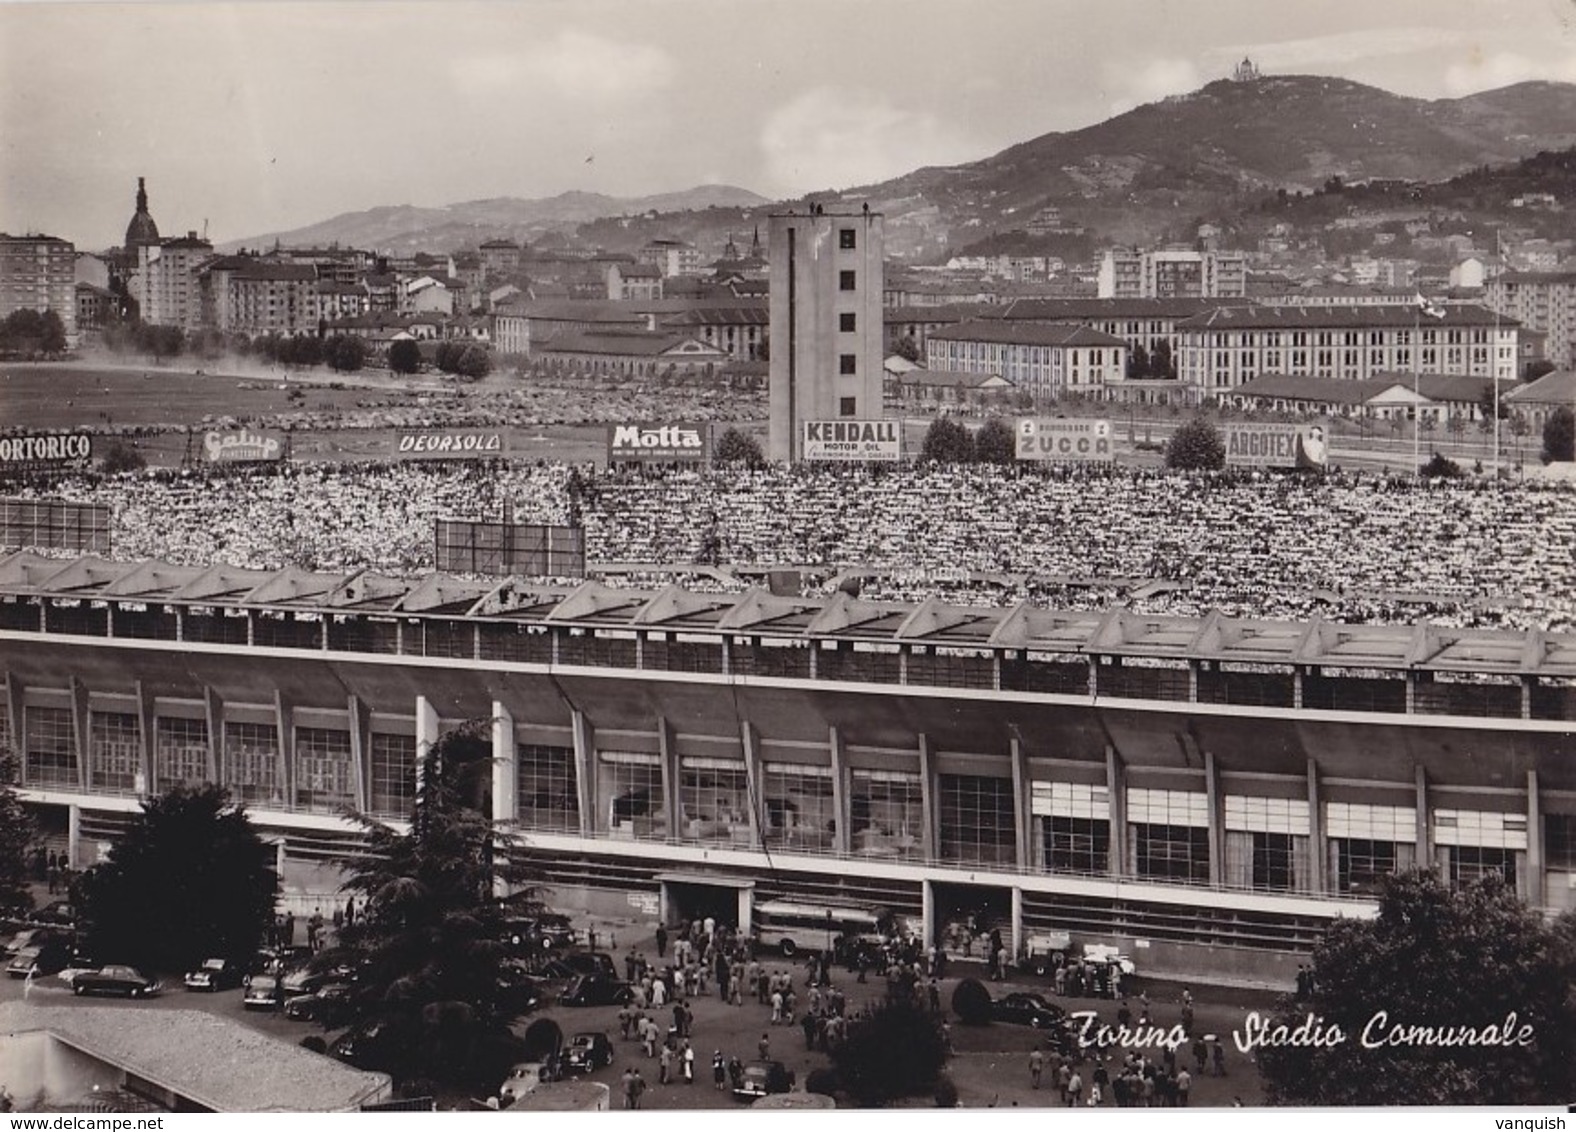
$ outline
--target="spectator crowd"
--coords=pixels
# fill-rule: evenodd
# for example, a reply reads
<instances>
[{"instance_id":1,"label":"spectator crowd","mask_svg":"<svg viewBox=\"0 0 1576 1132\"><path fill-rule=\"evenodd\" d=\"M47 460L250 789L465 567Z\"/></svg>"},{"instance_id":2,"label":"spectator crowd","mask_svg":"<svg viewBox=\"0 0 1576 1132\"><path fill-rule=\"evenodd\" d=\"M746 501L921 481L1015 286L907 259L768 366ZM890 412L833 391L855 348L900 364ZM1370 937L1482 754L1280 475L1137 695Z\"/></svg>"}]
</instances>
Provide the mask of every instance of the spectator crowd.
<instances>
[{"instance_id":1,"label":"spectator crowd","mask_svg":"<svg viewBox=\"0 0 1576 1132\"><path fill-rule=\"evenodd\" d=\"M933 594L953 603L1093 609L1123 602L1141 612L1302 619L1319 612L1335 620L1569 631L1576 626L1576 489L1563 484L1433 480L1339 473L1311 478L1237 472L1210 473L978 466L719 466L703 471L611 471L561 464L450 464L285 465L268 468L79 477L2 492L109 504L115 557L339 571L362 567L402 576L432 569L434 519L481 519L584 526L588 569L614 563L693 568L681 581L714 589L747 588L731 569L801 568L807 593L828 593L848 575L860 575L862 597L915 602ZM644 585L673 575L650 570L606 579Z\"/></svg>"}]
</instances>

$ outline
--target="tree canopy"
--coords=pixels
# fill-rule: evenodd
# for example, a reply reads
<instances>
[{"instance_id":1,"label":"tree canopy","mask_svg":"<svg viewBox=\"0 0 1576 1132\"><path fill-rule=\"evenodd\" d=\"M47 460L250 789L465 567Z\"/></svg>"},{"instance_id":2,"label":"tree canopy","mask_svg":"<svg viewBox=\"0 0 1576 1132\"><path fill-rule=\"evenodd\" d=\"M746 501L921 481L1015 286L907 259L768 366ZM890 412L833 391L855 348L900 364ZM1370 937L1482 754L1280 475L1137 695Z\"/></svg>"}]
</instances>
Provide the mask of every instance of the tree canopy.
<instances>
[{"instance_id":1,"label":"tree canopy","mask_svg":"<svg viewBox=\"0 0 1576 1132\"><path fill-rule=\"evenodd\" d=\"M1569 407L1561 407L1551 414L1544 426L1542 456L1544 462L1567 462L1576 459L1576 418Z\"/></svg>"},{"instance_id":2,"label":"tree canopy","mask_svg":"<svg viewBox=\"0 0 1576 1132\"><path fill-rule=\"evenodd\" d=\"M717 439L714 455L714 460L719 463L744 463L752 468L760 467L764 462L763 454L759 443L754 436L730 426Z\"/></svg>"},{"instance_id":3,"label":"tree canopy","mask_svg":"<svg viewBox=\"0 0 1576 1132\"><path fill-rule=\"evenodd\" d=\"M1568 1102L1576 1087L1576 914L1549 925L1497 876L1453 890L1433 870L1416 870L1390 879L1374 920L1335 920L1313 952L1313 990L1302 1000L1284 999L1263 1033L1273 1039L1254 1050L1272 1102L1298 1105L1517 1105ZM1324 1043L1291 1044L1292 1028L1311 1019L1324 1029ZM1463 1029L1508 1035L1508 1045L1449 1040ZM1435 1027L1432 1038L1404 1028ZM1274 1026L1285 1026L1284 1041L1274 1041ZM1330 1027L1339 1027L1342 1040L1333 1040Z\"/></svg>"},{"instance_id":4,"label":"tree canopy","mask_svg":"<svg viewBox=\"0 0 1576 1132\"><path fill-rule=\"evenodd\" d=\"M1215 470L1225 466L1225 445L1219 429L1204 417L1196 416L1181 424L1172 435L1165 452L1165 466L1169 468L1191 470Z\"/></svg>"},{"instance_id":5,"label":"tree canopy","mask_svg":"<svg viewBox=\"0 0 1576 1132\"><path fill-rule=\"evenodd\" d=\"M33 844L36 831L31 817L23 807L14 786L17 768L15 758L9 750L0 744L0 915L12 915L30 910L34 904L29 888L29 852Z\"/></svg>"},{"instance_id":6,"label":"tree canopy","mask_svg":"<svg viewBox=\"0 0 1576 1132\"><path fill-rule=\"evenodd\" d=\"M983 424L975 437L974 446L975 457L978 462L1005 465L1013 464L1016 459L1016 437L1012 426L1000 417L991 416Z\"/></svg>"},{"instance_id":7,"label":"tree canopy","mask_svg":"<svg viewBox=\"0 0 1576 1132\"><path fill-rule=\"evenodd\" d=\"M18 309L0 320L0 352L30 356L52 356L64 353L67 345L64 325L58 313L52 310Z\"/></svg>"},{"instance_id":8,"label":"tree canopy","mask_svg":"<svg viewBox=\"0 0 1576 1132\"><path fill-rule=\"evenodd\" d=\"M362 906L320 961L350 966L355 972L350 1007L357 1024L378 1026L395 1037L375 1054L380 1067L403 1081L418 1076L444 1082L495 1085L519 1050L509 1026L520 1012L506 993L513 975L505 942L504 917L539 908L531 873L514 859L515 839L490 819L491 749L485 724L473 724L444 736L421 759L421 788L406 833L363 815L352 815L368 836L367 852L347 864L344 888Z\"/></svg>"},{"instance_id":9,"label":"tree canopy","mask_svg":"<svg viewBox=\"0 0 1576 1132\"><path fill-rule=\"evenodd\" d=\"M946 464L971 463L975 458L975 445L973 436L963 424L949 416L939 416L931 423L923 439L920 460Z\"/></svg>"},{"instance_id":10,"label":"tree canopy","mask_svg":"<svg viewBox=\"0 0 1576 1132\"><path fill-rule=\"evenodd\" d=\"M412 339L398 339L391 343L388 349L388 364L393 373L407 375L417 373L421 364L421 353L418 343Z\"/></svg>"},{"instance_id":11,"label":"tree canopy","mask_svg":"<svg viewBox=\"0 0 1576 1132\"><path fill-rule=\"evenodd\" d=\"M88 952L105 961L124 961L162 972L185 972L211 956L245 960L254 954L271 923L279 884L272 848L261 839L242 806L231 804L227 790L211 784L178 787L142 804L142 812L103 862L82 875L78 894L88 926Z\"/></svg>"},{"instance_id":12,"label":"tree canopy","mask_svg":"<svg viewBox=\"0 0 1576 1132\"><path fill-rule=\"evenodd\" d=\"M846 1039L832 1051L831 1057L838 1074L838 1088L850 1094L861 1107L878 1107L903 1096L932 1094L948 1055L940 1017L903 998L884 1003L850 1025Z\"/></svg>"}]
</instances>

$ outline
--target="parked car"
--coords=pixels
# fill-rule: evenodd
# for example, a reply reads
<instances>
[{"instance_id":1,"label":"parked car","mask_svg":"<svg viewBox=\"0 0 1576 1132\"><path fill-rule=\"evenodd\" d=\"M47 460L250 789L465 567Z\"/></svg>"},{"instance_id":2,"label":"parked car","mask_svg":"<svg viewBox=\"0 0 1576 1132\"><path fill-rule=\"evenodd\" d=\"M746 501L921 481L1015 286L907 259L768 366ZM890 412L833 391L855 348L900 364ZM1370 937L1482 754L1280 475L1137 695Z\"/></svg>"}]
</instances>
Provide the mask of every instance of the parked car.
<instances>
[{"instance_id":1,"label":"parked car","mask_svg":"<svg viewBox=\"0 0 1576 1132\"><path fill-rule=\"evenodd\" d=\"M574 1035L569 1042L564 1060L564 1067L567 1072L590 1072L612 1064L614 1057L614 1049L606 1032L582 1032Z\"/></svg>"},{"instance_id":2,"label":"parked car","mask_svg":"<svg viewBox=\"0 0 1576 1132\"><path fill-rule=\"evenodd\" d=\"M502 1008L522 1014L528 1013L544 1005L549 997L548 991L534 978L521 969L513 966L506 966L499 978L497 992L497 1004Z\"/></svg>"},{"instance_id":3,"label":"parked car","mask_svg":"<svg viewBox=\"0 0 1576 1132\"><path fill-rule=\"evenodd\" d=\"M279 1010L285 996L282 985L282 976L270 973L258 973L247 977L243 998L243 1008L249 1010Z\"/></svg>"},{"instance_id":4,"label":"parked car","mask_svg":"<svg viewBox=\"0 0 1576 1132\"><path fill-rule=\"evenodd\" d=\"M250 973L260 973L279 974L302 967L311 959L314 953L311 948L304 945L293 945L288 947L260 949L250 964Z\"/></svg>"},{"instance_id":5,"label":"parked car","mask_svg":"<svg viewBox=\"0 0 1576 1132\"><path fill-rule=\"evenodd\" d=\"M780 1061L772 1060L756 1060L744 1064L740 1078L732 1091L737 1100L752 1100L767 1095L791 1092L795 1082L795 1074Z\"/></svg>"},{"instance_id":6,"label":"parked car","mask_svg":"<svg viewBox=\"0 0 1576 1132\"><path fill-rule=\"evenodd\" d=\"M328 983L311 994L290 997L284 1002L283 1012L291 1019L316 1022L330 1028L344 1024L350 1018L350 998L351 986L347 983Z\"/></svg>"},{"instance_id":7,"label":"parked car","mask_svg":"<svg viewBox=\"0 0 1576 1132\"><path fill-rule=\"evenodd\" d=\"M35 926L62 927L74 927L78 917L77 909L70 902L57 900L27 914L25 918L28 923Z\"/></svg>"},{"instance_id":8,"label":"parked car","mask_svg":"<svg viewBox=\"0 0 1576 1132\"><path fill-rule=\"evenodd\" d=\"M230 960L219 958L211 958L204 961L200 967L184 976L183 982L187 990L212 992L241 986L243 979L240 965Z\"/></svg>"},{"instance_id":9,"label":"parked car","mask_svg":"<svg viewBox=\"0 0 1576 1132\"><path fill-rule=\"evenodd\" d=\"M560 1005L573 1006L613 1006L626 1004L633 999L632 987L626 982L596 976L581 976L574 981L558 1001Z\"/></svg>"},{"instance_id":10,"label":"parked car","mask_svg":"<svg viewBox=\"0 0 1576 1132\"><path fill-rule=\"evenodd\" d=\"M81 974L99 970L104 964L79 955L74 955L68 964L57 973L57 978L68 987L73 986L76 978Z\"/></svg>"},{"instance_id":11,"label":"parked car","mask_svg":"<svg viewBox=\"0 0 1576 1132\"><path fill-rule=\"evenodd\" d=\"M350 969L343 966L334 966L316 967L309 963L289 971L282 976L282 984L287 995L303 995L315 993L320 988L334 982L345 982L351 974Z\"/></svg>"},{"instance_id":12,"label":"parked car","mask_svg":"<svg viewBox=\"0 0 1576 1132\"><path fill-rule=\"evenodd\" d=\"M519 1099L533 1091L541 1084L552 1079L546 1063L538 1061L516 1064L500 1086L498 1093L501 1108L505 1108Z\"/></svg>"},{"instance_id":13,"label":"parked car","mask_svg":"<svg viewBox=\"0 0 1576 1132\"><path fill-rule=\"evenodd\" d=\"M610 955L600 952L571 952L560 957L559 962L577 976L586 976L601 977L617 981L618 977L617 966Z\"/></svg>"},{"instance_id":14,"label":"parked car","mask_svg":"<svg viewBox=\"0 0 1576 1132\"><path fill-rule=\"evenodd\" d=\"M386 1070L397 1065L407 1054L407 1044L401 1041L394 1024L386 1020L374 1020L354 1026L332 1042L328 1048L329 1055L356 1068L371 1070Z\"/></svg>"},{"instance_id":15,"label":"parked car","mask_svg":"<svg viewBox=\"0 0 1576 1132\"><path fill-rule=\"evenodd\" d=\"M992 1020L1007 1023L1025 1025L1044 1031L1058 1039L1068 1034L1068 1014L1063 1008L1032 992L1014 992L992 1001L990 1009Z\"/></svg>"},{"instance_id":16,"label":"parked car","mask_svg":"<svg viewBox=\"0 0 1576 1132\"><path fill-rule=\"evenodd\" d=\"M562 950L575 944L578 937L568 917L557 913L543 913L532 916L512 917L504 922L504 938L515 948L528 953L539 953Z\"/></svg>"},{"instance_id":17,"label":"parked car","mask_svg":"<svg viewBox=\"0 0 1576 1132\"><path fill-rule=\"evenodd\" d=\"M77 995L122 995L132 998L146 997L158 994L162 987L161 983L155 978L145 975L133 967L122 965L109 965L94 971L85 971L77 975L72 984L73 993Z\"/></svg>"},{"instance_id":18,"label":"parked car","mask_svg":"<svg viewBox=\"0 0 1576 1132\"><path fill-rule=\"evenodd\" d=\"M6 967L7 974L13 978L39 977L57 974L69 966L73 957L73 948L62 938L46 937L41 941L24 947L16 953Z\"/></svg>"}]
</instances>

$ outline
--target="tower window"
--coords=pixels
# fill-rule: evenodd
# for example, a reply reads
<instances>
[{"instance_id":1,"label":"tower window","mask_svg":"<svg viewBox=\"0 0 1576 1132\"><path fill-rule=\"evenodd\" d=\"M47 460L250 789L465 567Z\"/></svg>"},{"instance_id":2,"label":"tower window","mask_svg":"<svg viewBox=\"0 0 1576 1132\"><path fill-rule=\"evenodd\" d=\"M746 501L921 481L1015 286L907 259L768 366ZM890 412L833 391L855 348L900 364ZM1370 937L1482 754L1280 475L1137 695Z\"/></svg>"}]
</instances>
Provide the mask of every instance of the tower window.
<instances>
[{"instance_id":1,"label":"tower window","mask_svg":"<svg viewBox=\"0 0 1576 1132\"><path fill-rule=\"evenodd\" d=\"M839 402L840 408L839 407L840 416L845 417L855 417L857 410L857 399L854 397L842 397Z\"/></svg>"},{"instance_id":2,"label":"tower window","mask_svg":"<svg viewBox=\"0 0 1576 1132\"><path fill-rule=\"evenodd\" d=\"M839 290L847 292L857 290L856 277L856 272L851 270L845 270L839 272Z\"/></svg>"},{"instance_id":3,"label":"tower window","mask_svg":"<svg viewBox=\"0 0 1576 1132\"><path fill-rule=\"evenodd\" d=\"M852 354L841 354L839 357L840 375L852 375L856 373L856 355Z\"/></svg>"},{"instance_id":4,"label":"tower window","mask_svg":"<svg viewBox=\"0 0 1576 1132\"><path fill-rule=\"evenodd\" d=\"M857 247L856 238L856 230L852 228L841 228L839 231L839 245L841 250L853 250Z\"/></svg>"},{"instance_id":5,"label":"tower window","mask_svg":"<svg viewBox=\"0 0 1576 1132\"><path fill-rule=\"evenodd\" d=\"M839 328L841 332L854 332L856 329L856 312L842 312L839 316Z\"/></svg>"}]
</instances>

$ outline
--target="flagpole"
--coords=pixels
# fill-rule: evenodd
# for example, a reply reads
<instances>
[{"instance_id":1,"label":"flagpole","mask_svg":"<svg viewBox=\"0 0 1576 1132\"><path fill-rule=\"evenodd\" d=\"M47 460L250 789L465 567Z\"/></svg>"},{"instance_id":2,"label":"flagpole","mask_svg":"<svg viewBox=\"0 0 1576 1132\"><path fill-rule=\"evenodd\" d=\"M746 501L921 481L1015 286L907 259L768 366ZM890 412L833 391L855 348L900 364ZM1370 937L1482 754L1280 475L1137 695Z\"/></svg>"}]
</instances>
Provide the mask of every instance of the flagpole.
<instances>
[{"instance_id":1,"label":"flagpole","mask_svg":"<svg viewBox=\"0 0 1576 1132\"><path fill-rule=\"evenodd\" d=\"M1413 474L1415 479L1420 476L1420 433L1421 419L1420 376L1420 359L1421 345L1420 332L1421 304L1414 304L1414 337L1412 351L1412 361L1414 384L1414 400L1413 411L1414 433Z\"/></svg>"},{"instance_id":2,"label":"flagpole","mask_svg":"<svg viewBox=\"0 0 1576 1132\"><path fill-rule=\"evenodd\" d=\"M1500 324L1500 314L1497 301L1494 305L1494 331L1489 353L1490 359L1490 371L1493 393L1493 472L1496 482L1500 476L1500 387L1497 369L1497 353L1499 346ZM1501 269L1502 263L1502 229L1496 227L1496 276Z\"/></svg>"}]
</instances>

